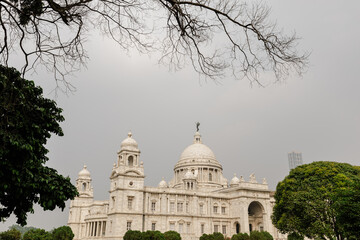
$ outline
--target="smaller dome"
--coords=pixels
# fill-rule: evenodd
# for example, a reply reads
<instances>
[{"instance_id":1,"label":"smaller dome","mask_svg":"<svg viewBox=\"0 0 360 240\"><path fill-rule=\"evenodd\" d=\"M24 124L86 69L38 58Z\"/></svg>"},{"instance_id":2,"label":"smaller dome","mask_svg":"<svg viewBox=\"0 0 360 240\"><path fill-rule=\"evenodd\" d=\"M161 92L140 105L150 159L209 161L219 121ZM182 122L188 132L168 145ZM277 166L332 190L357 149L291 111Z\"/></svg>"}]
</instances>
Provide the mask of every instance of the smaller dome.
<instances>
[{"instance_id":1,"label":"smaller dome","mask_svg":"<svg viewBox=\"0 0 360 240\"><path fill-rule=\"evenodd\" d=\"M231 185L236 185L240 183L240 179L236 177L236 174L234 174L234 176L231 181L230 184Z\"/></svg>"},{"instance_id":2,"label":"smaller dome","mask_svg":"<svg viewBox=\"0 0 360 240\"><path fill-rule=\"evenodd\" d=\"M125 140L122 141L121 146L121 150L133 150L137 151L138 149L138 144L132 137L132 133L130 132L129 131L128 136Z\"/></svg>"},{"instance_id":3,"label":"smaller dome","mask_svg":"<svg viewBox=\"0 0 360 240\"><path fill-rule=\"evenodd\" d=\"M79 178L90 178L90 173L87 169L87 167L85 164L83 168L78 174Z\"/></svg>"},{"instance_id":4,"label":"smaller dome","mask_svg":"<svg viewBox=\"0 0 360 240\"><path fill-rule=\"evenodd\" d=\"M166 188L167 186L167 184L165 180L164 179L163 177L162 179L158 185L159 188Z\"/></svg>"}]
</instances>

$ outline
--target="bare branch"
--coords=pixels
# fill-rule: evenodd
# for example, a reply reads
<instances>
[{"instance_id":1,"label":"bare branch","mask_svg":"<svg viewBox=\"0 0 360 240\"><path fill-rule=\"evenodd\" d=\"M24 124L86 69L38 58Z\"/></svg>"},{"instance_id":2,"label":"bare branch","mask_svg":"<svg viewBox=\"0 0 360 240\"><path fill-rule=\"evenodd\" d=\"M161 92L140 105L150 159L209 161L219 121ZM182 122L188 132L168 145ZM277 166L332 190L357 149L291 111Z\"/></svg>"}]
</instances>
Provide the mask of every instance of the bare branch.
<instances>
[{"instance_id":1,"label":"bare branch","mask_svg":"<svg viewBox=\"0 0 360 240\"><path fill-rule=\"evenodd\" d=\"M215 80L230 74L237 78L246 77L252 82L262 85L260 78L261 72L274 72L275 81L284 79L294 71L299 74L303 73L307 65L308 54L298 54L297 49L298 39L295 34L288 36L277 30L277 26L269 21L269 8L262 3L255 3L249 4L245 1L227 0L191 0L187 1L175 0L154 0L150 1L128 0L69 0L65 1L55 0L0 0L0 64L8 65L14 52L20 50L24 57L23 74L30 70L35 70L39 64L45 66L47 70L53 72L56 82L64 84L66 90L72 85L66 81L66 76L86 65L88 57L84 48L85 37L89 29L97 28L118 43L125 51L134 48L141 52L146 53L156 50L162 53L160 62L167 64L176 70L185 67L189 62L196 71L206 77Z\"/></svg>"}]
</instances>

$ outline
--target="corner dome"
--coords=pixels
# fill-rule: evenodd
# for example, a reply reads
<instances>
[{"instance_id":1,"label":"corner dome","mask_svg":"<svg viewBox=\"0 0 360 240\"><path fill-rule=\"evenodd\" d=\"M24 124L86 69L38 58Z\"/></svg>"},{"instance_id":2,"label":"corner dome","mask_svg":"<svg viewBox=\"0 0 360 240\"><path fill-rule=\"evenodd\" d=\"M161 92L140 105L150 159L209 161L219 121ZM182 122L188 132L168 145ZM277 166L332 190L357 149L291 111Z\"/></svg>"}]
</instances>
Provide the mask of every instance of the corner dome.
<instances>
[{"instance_id":1,"label":"corner dome","mask_svg":"<svg viewBox=\"0 0 360 240\"><path fill-rule=\"evenodd\" d=\"M231 185L236 185L240 183L240 179L236 177L236 174L234 174L234 176L231 181L230 184Z\"/></svg>"},{"instance_id":2,"label":"corner dome","mask_svg":"<svg viewBox=\"0 0 360 240\"><path fill-rule=\"evenodd\" d=\"M159 188L166 188L167 186L167 184L165 180L164 179L163 177L162 179L158 185Z\"/></svg>"},{"instance_id":3,"label":"corner dome","mask_svg":"<svg viewBox=\"0 0 360 240\"><path fill-rule=\"evenodd\" d=\"M78 177L81 178L89 178L91 177L90 173L87 169L87 167L85 164L83 168L78 174Z\"/></svg>"},{"instance_id":4,"label":"corner dome","mask_svg":"<svg viewBox=\"0 0 360 240\"><path fill-rule=\"evenodd\" d=\"M122 141L121 146L121 150L127 150L134 151L138 151L138 144L132 137L132 133L130 132L129 131L128 136L126 139Z\"/></svg>"}]
</instances>

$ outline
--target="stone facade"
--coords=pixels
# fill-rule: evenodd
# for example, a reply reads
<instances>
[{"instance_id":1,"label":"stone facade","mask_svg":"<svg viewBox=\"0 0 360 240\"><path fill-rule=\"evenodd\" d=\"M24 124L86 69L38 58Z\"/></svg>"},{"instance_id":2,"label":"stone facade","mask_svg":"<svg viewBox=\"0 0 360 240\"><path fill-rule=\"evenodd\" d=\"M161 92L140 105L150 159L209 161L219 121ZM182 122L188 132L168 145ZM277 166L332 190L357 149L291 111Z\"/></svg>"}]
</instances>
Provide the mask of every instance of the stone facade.
<instances>
[{"instance_id":1,"label":"stone facade","mask_svg":"<svg viewBox=\"0 0 360 240\"><path fill-rule=\"evenodd\" d=\"M117 161L112 170L110 178L110 196L108 201L94 201L90 174L86 167L80 171L76 184L80 196L71 201L68 224L72 229L75 235L74 240L102 239L117 240L122 239L127 230L158 230L162 232L174 230L180 233L183 240L197 240L204 233L220 232L229 237L238 232L249 232L253 230L262 230L270 232L277 239L286 239L284 235L279 234L270 221L274 200L265 179L259 183L256 179L254 174L250 175L249 181L245 181L243 177L234 177L229 184L223 173L222 166L216 159L211 149L202 143L201 135L197 131L194 136L193 143L184 150L174 168L174 178L169 182L162 180L157 187L150 187L144 186L144 167L140 159L140 153L137 142L133 139L131 134L122 142Z\"/></svg>"}]
</instances>

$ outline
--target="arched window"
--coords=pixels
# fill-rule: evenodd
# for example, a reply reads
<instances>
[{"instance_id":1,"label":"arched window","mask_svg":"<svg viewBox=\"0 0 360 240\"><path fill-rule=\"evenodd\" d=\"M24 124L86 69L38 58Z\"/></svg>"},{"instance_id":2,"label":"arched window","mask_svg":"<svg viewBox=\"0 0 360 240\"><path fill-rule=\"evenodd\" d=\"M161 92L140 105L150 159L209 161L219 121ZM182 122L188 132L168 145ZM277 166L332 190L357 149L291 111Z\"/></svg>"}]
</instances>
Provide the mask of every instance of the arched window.
<instances>
[{"instance_id":1,"label":"arched window","mask_svg":"<svg viewBox=\"0 0 360 240\"><path fill-rule=\"evenodd\" d=\"M83 183L82 186L82 191L85 191L86 189L86 183Z\"/></svg>"},{"instance_id":2,"label":"arched window","mask_svg":"<svg viewBox=\"0 0 360 240\"><path fill-rule=\"evenodd\" d=\"M209 173L209 181L213 181L212 174L213 173Z\"/></svg>"},{"instance_id":3,"label":"arched window","mask_svg":"<svg viewBox=\"0 0 360 240\"><path fill-rule=\"evenodd\" d=\"M237 221L236 226L236 232L237 234L240 233L240 225Z\"/></svg>"},{"instance_id":4,"label":"arched window","mask_svg":"<svg viewBox=\"0 0 360 240\"><path fill-rule=\"evenodd\" d=\"M129 156L128 159L128 166L133 166L134 162L133 156Z\"/></svg>"}]
</instances>

